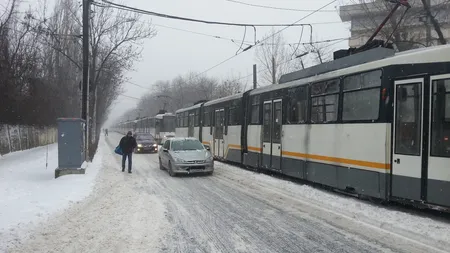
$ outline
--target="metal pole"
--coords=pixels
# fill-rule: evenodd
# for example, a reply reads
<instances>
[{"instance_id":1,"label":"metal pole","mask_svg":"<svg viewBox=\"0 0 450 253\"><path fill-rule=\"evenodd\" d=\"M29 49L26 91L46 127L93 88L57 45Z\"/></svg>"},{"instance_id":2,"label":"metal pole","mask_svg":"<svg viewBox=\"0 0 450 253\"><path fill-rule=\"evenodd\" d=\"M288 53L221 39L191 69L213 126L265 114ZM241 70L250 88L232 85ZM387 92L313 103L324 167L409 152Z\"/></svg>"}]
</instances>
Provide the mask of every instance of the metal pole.
<instances>
[{"instance_id":1,"label":"metal pole","mask_svg":"<svg viewBox=\"0 0 450 253\"><path fill-rule=\"evenodd\" d=\"M90 0L83 0L83 35L83 42L82 40L83 48L83 74L82 97L82 106L81 104L82 109L81 118L86 121L85 136L85 160L88 160L89 154L89 130L90 126L89 117L89 101L88 97L89 91L89 28Z\"/></svg>"},{"instance_id":2,"label":"metal pole","mask_svg":"<svg viewBox=\"0 0 450 253\"><path fill-rule=\"evenodd\" d=\"M253 89L256 89L257 87L257 66L255 63L253 66Z\"/></svg>"},{"instance_id":3,"label":"metal pole","mask_svg":"<svg viewBox=\"0 0 450 253\"><path fill-rule=\"evenodd\" d=\"M276 68L275 57L272 57L272 80L273 78L272 83L275 84L276 84Z\"/></svg>"},{"instance_id":4,"label":"metal pole","mask_svg":"<svg viewBox=\"0 0 450 253\"><path fill-rule=\"evenodd\" d=\"M396 11L401 5L400 3L397 3L395 6L388 15L383 21L377 28L370 38L368 40L365 45L366 45L370 44L384 26L393 15Z\"/></svg>"},{"instance_id":5,"label":"metal pole","mask_svg":"<svg viewBox=\"0 0 450 253\"><path fill-rule=\"evenodd\" d=\"M430 18L427 12L426 15L425 23L426 27L426 45L427 47L431 46L431 31L430 22ZM426 0L427 7L431 9L430 0Z\"/></svg>"}]
</instances>

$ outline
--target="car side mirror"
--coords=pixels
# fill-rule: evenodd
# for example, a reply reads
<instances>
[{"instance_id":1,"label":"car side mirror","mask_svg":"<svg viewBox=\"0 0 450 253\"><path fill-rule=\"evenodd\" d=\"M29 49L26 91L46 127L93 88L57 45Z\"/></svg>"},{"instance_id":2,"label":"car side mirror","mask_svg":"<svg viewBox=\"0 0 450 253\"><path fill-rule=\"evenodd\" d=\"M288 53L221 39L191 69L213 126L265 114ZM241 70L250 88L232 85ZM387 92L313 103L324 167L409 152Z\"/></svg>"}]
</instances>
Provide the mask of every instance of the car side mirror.
<instances>
[{"instance_id":1,"label":"car side mirror","mask_svg":"<svg viewBox=\"0 0 450 253\"><path fill-rule=\"evenodd\" d=\"M168 149L164 148L163 151L164 152L168 152Z\"/></svg>"},{"instance_id":2,"label":"car side mirror","mask_svg":"<svg viewBox=\"0 0 450 253\"><path fill-rule=\"evenodd\" d=\"M208 145L204 145L205 149L209 151L210 151L210 146Z\"/></svg>"}]
</instances>

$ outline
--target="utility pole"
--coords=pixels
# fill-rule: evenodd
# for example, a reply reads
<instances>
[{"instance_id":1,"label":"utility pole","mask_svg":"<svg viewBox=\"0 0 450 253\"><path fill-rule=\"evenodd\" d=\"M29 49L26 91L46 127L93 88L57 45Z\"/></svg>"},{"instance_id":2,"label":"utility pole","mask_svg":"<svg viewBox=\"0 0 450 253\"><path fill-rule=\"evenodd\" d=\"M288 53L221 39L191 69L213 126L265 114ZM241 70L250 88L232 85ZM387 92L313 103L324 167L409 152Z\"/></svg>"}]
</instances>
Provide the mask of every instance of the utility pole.
<instances>
[{"instance_id":1,"label":"utility pole","mask_svg":"<svg viewBox=\"0 0 450 253\"><path fill-rule=\"evenodd\" d=\"M82 17L83 29L82 33L83 39L82 43L83 49L83 69L82 102L82 106L81 104L82 109L81 118L86 121L85 134L85 160L87 161L89 158L89 130L90 126L89 113L89 101L88 97L89 91L89 32L90 10L90 0L83 0L83 13Z\"/></svg>"},{"instance_id":2,"label":"utility pole","mask_svg":"<svg viewBox=\"0 0 450 253\"><path fill-rule=\"evenodd\" d=\"M426 15L425 23L426 27L426 45L427 47L431 46L431 31L430 22L430 18L427 12ZM429 9L431 9L430 0L426 0L426 3Z\"/></svg>"},{"instance_id":3,"label":"utility pole","mask_svg":"<svg viewBox=\"0 0 450 253\"><path fill-rule=\"evenodd\" d=\"M256 89L257 87L257 66L255 63L253 66L253 89Z\"/></svg>"},{"instance_id":4,"label":"utility pole","mask_svg":"<svg viewBox=\"0 0 450 253\"><path fill-rule=\"evenodd\" d=\"M276 84L276 67L275 58L273 55L272 60L272 80L273 78L272 83L272 84Z\"/></svg>"}]
</instances>

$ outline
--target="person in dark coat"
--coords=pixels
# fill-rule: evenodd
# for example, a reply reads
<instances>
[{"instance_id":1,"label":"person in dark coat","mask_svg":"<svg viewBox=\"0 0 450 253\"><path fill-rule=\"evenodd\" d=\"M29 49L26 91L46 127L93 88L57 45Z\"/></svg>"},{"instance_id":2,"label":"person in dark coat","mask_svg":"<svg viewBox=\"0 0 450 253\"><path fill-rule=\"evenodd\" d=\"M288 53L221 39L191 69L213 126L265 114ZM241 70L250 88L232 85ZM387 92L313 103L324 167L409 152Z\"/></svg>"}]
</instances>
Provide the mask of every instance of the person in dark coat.
<instances>
[{"instance_id":1,"label":"person in dark coat","mask_svg":"<svg viewBox=\"0 0 450 253\"><path fill-rule=\"evenodd\" d=\"M133 173L131 172L132 168L132 156L133 150L137 147L137 143L135 138L132 136L132 132L130 131L129 131L126 136L124 136L121 140L119 145L122 150L123 153L122 158L122 172L124 172L125 168L125 162L128 156L128 173Z\"/></svg>"}]
</instances>

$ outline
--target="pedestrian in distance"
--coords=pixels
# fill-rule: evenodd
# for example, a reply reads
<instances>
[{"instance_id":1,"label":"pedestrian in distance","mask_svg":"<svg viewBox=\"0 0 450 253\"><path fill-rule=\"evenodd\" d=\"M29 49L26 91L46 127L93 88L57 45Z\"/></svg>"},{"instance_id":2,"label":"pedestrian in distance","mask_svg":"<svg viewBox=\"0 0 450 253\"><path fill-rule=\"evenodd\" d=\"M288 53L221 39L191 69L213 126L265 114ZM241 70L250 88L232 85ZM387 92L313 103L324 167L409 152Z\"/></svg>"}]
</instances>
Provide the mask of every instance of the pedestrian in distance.
<instances>
[{"instance_id":1,"label":"pedestrian in distance","mask_svg":"<svg viewBox=\"0 0 450 253\"><path fill-rule=\"evenodd\" d=\"M108 129L105 129L105 136L108 136Z\"/></svg>"},{"instance_id":2,"label":"pedestrian in distance","mask_svg":"<svg viewBox=\"0 0 450 253\"><path fill-rule=\"evenodd\" d=\"M136 139L132 136L132 132L130 131L129 131L126 136L123 137L120 142L119 145L122 150L123 154L122 155L122 172L126 171L125 170L125 164L127 157L128 159L128 173L132 173L132 154L137 145Z\"/></svg>"}]
</instances>

